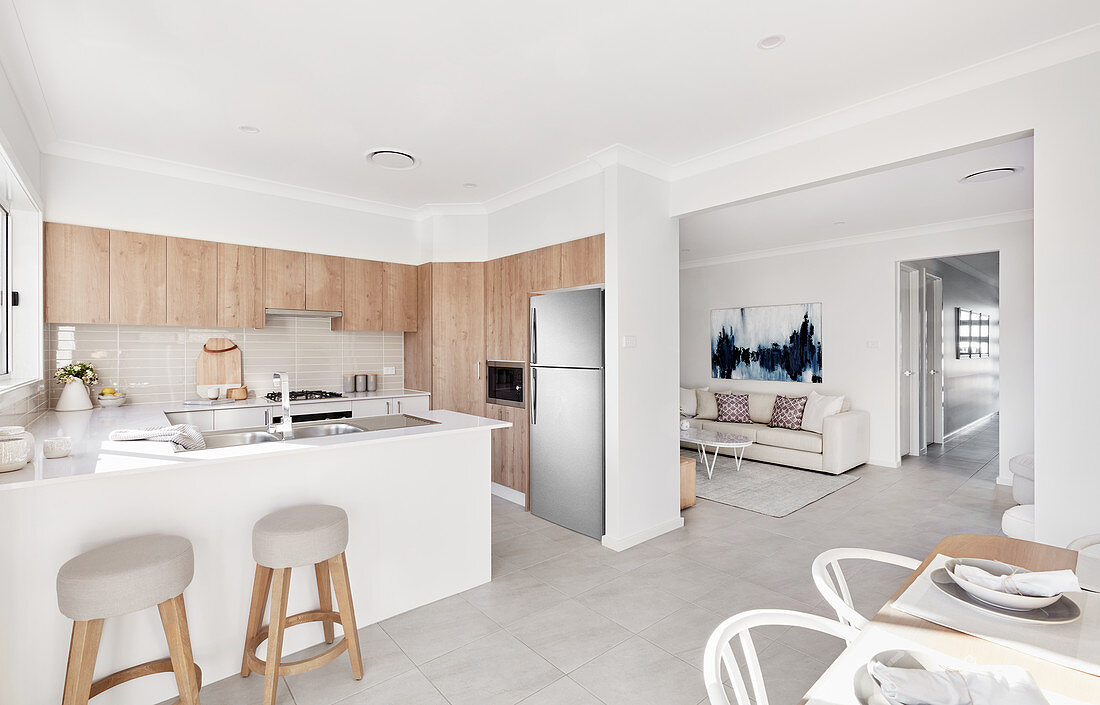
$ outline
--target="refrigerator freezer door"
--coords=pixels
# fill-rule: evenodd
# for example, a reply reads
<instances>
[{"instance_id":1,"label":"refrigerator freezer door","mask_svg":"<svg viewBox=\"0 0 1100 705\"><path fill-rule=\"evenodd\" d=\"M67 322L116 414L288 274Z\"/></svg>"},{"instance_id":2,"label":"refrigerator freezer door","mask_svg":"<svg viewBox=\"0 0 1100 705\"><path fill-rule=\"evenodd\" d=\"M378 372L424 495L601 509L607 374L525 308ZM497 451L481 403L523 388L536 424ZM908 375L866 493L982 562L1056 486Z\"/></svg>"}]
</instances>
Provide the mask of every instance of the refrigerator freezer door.
<instances>
[{"instance_id":1,"label":"refrigerator freezer door","mask_svg":"<svg viewBox=\"0 0 1100 705\"><path fill-rule=\"evenodd\" d=\"M568 367L602 367L604 358L603 313L603 289L585 289L535 296L531 297L531 336L530 345L531 363L545 366Z\"/></svg>"},{"instance_id":2,"label":"refrigerator freezer door","mask_svg":"<svg viewBox=\"0 0 1100 705\"><path fill-rule=\"evenodd\" d=\"M532 368L530 444L530 480L531 512L537 516L599 540L604 534L604 375L601 369Z\"/></svg>"}]
</instances>

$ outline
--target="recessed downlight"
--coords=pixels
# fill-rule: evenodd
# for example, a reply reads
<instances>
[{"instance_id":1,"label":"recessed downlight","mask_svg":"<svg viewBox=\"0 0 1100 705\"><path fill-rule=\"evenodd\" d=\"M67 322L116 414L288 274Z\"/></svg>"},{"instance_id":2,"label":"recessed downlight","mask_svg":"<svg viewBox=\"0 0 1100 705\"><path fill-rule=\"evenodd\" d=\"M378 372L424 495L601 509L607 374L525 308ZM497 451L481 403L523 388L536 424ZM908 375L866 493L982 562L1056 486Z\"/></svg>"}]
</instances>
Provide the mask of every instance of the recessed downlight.
<instances>
[{"instance_id":1,"label":"recessed downlight","mask_svg":"<svg viewBox=\"0 0 1100 705\"><path fill-rule=\"evenodd\" d=\"M757 43L758 48L765 50L769 50L777 48L785 42L785 36L780 34L776 34L774 35L770 35L763 38Z\"/></svg>"},{"instance_id":2,"label":"recessed downlight","mask_svg":"<svg viewBox=\"0 0 1100 705\"><path fill-rule=\"evenodd\" d=\"M247 125L240 125L237 130L247 134L257 134L261 132L261 129L255 126Z\"/></svg>"},{"instance_id":3,"label":"recessed downlight","mask_svg":"<svg viewBox=\"0 0 1100 705\"><path fill-rule=\"evenodd\" d=\"M373 164L383 168L394 170L407 170L412 169L418 166L419 162L416 158L409 154L404 152L393 150L378 150L370 152L366 155L366 159Z\"/></svg>"},{"instance_id":4,"label":"recessed downlight","mask_svg":"<svg viewBox=\"0 0 1100 705\"><path fill-rule=\"evenodd\" d=\"M847 221L842 220L838 220L833 222L834 227L835 226L845 225Z\"/></svg>"},{"instance_id":5,"label":"recessed downlight","mask_svg":"<svg viewBox=\"0 0 1100 705\"><path fill-rule=\"evenodd\" d=\"M476 189L478 186L478 184L472 182L468 182L463 184L463 187L467 189Z\"/></svg>"},{"instance_id":6,"label":"recessed downlight","mask_svg":"<svg viewBox=\"0 0 1100 705\"><path fill-rule=\"evenodd\" d=\"M969 183L986 182L1008 177L1013 175L1021 168L1017 167L1002 167L998 168L988 169L975 172L962 177L959 183Z\"/></svg>"}]
</instances>

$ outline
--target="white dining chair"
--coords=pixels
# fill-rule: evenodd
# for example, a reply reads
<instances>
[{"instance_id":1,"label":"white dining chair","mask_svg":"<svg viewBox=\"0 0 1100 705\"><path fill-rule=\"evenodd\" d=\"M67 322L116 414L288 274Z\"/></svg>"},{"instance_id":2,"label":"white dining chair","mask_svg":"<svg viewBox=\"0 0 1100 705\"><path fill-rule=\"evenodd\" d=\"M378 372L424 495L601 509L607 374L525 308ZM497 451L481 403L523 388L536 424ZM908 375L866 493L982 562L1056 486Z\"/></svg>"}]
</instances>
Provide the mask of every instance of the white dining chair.
<instances>
[{"instance_id":1,"label":"white dining chair","mask_svg":"<svg viewBox=\"0 0 1100 705\"><path fill-rule=\"evenodd\" d=\"M1067 547L1069 550L1080 551L1096 545L1100 545L1100 534L1091 534L1079 538L1071 542Z\"/></svg>"},{"instance_id":2,"label":"white dining chair","mask_svg":"<svg viewBox=\"0 0 1100 705\"><path fill-rule=\"evenodd\" d=\"M750 634L751 629L767 626L787 626L805 628L832 635L849 642L860 633L855 628L819 615L786 610L763 609L742 612L722 622L713 632L707 642L704 659L704 680L711 705L731 705L725 687L723 673L728 675L737 705L769 705L768 699L758 656ZM753 692L753 701L751 701L731 643L735 638L739 639Z\"/></svg>"},{"instance_id":3,"label":"white dining chair","mask_svg":"<svg viewBox=\"0 0 1100 705\"><path fill-rule=\"evenodd\" d=\"M812 576L817 589L836 612L840 622L858 629L865 627L870 622L855 609L850 590L840 565L840 560L867 560L894 565L911 570L917 569L921 564L920 560L892 553L869 549L844 547L831 549L820 554L812 564Z\"/></svg>"}]
</instances>

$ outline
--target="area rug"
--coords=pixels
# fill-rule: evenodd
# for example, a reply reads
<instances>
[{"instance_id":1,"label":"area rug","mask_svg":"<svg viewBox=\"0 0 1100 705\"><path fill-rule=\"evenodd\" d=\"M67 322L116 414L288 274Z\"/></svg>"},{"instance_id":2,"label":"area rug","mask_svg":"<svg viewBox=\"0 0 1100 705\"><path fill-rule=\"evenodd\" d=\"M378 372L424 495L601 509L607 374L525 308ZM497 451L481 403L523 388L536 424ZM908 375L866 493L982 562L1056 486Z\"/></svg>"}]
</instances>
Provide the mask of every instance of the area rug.
<instances>
[{"instance_id":1,"label":"area rug","mask_svg":"<svg viewBox=\"0 0 1100 705\"><path fill-rule=\"evenodd\" d=\"M696 496L702 498L778 518L787 516L858 480L859 476L831 475L759 462L745 459L739 472L733 458L718 455L712 478L708 478L704 463L698 459L697 451L681 449L681 456L696 459Z\"/></svg>"}]
</instances>

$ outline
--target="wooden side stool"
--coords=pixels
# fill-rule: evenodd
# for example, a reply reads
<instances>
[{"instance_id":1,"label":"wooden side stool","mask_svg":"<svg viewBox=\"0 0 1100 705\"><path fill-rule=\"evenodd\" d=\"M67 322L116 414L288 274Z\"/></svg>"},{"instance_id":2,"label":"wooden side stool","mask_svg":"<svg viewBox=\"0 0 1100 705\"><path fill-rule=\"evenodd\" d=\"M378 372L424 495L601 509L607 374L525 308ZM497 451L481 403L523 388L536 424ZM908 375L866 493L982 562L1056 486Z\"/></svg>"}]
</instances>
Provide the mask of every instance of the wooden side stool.
<instances>
[{"instance_id":1,"label":"wooden side stool","mask_svg":"<svg viewBox=\"0 0 1100 705\"><path fill-rule=\"evenodd\" d=\"M182 705L200 705L201 670L194 664L182 592L192 581L194 570L194 553L190 541L179 536L151 535L115 542L84 553L66 562L59 570L56 583L59 611L74 621L62 705L86 705L91 698L111 688L139 677L174 671ZM154 606L158 606L171 657L152 661L111 674L92 682L104 620Z\"/></svg>"},{"instance_id":2,"label":"wooden side stool","mask_svg":"<svg viewBox=\"0 0 1100 705\"><path fill-rule=\"evenodd\" d=\"M253 554L256 566L241 674L245 678L253 672L265 674L263 705L275 705L279 677L300 674L327 664L346 650L349 654L353 678L360 681L364 673L345 554L349 534L347 513L339 507L325 505L302 505L274 512L259 520L253 528ZM297 662L283 663L281 657L284 630L288 627L318 621L323 623L325 642L334 643L333 624L340 621L344 637L323 653ZM320 609L287 616L289 582L292 568L313 564L315 569ZM267 639L267 662L256 657L256 650ZM269 594L270 602L269 626L260 628ZM335 589L339 612L332 611L332 593Z\"/></svg>"}]
</instances>

